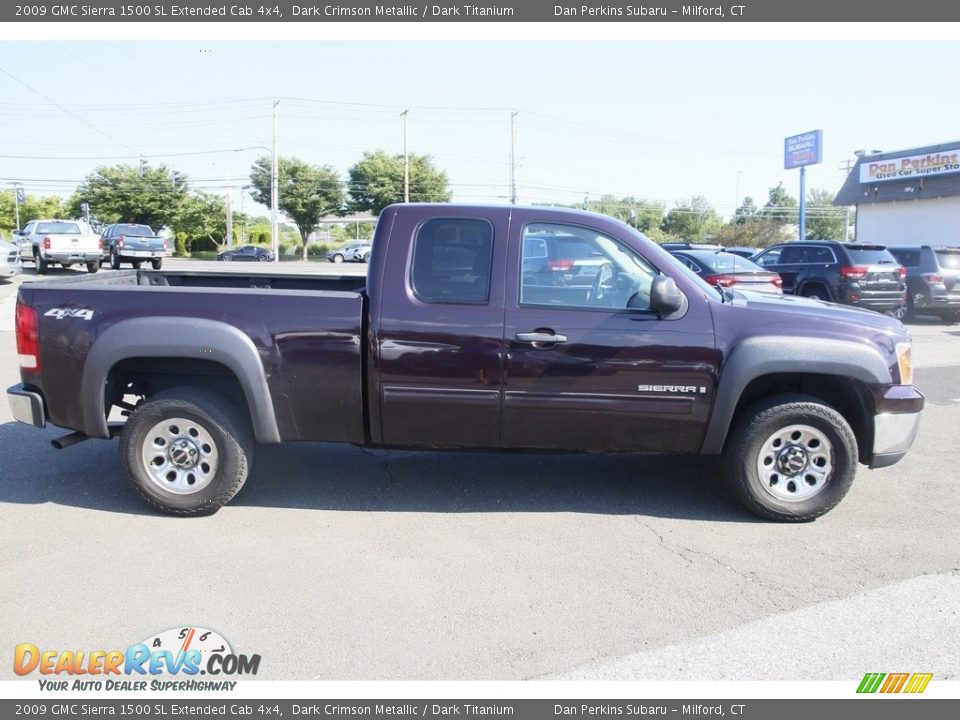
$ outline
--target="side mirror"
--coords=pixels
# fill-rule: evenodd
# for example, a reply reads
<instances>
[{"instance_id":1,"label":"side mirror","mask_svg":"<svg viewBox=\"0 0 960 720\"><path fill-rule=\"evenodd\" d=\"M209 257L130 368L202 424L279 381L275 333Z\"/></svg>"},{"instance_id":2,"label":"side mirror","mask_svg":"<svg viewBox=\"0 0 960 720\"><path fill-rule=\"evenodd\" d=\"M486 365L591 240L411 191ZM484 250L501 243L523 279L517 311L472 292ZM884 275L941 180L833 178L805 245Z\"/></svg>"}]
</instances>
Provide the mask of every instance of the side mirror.
<instances>
[{"instance_id":1,"label":"side mirror","mask_svg":"<svg viewBox=\"0 0 960 720\"><path fill-rule=\"evenodd\" d=\"M661 317L668 316L678 311L683 307L685 298L677 286L673 278L661 275L655 278L652 283L650 298L650 307L659 313Z\"/></svg>"},{"instance_id":2,"label":"side mirror","mask_svg":"<svg viewBox=\"0 0 960 720\"><path fill-rule=\"evenodd\" d=\"M22 235L22 231L19 229L14 229L12 232L13 235L18 236Z\"/></svg>"}]
</instances>

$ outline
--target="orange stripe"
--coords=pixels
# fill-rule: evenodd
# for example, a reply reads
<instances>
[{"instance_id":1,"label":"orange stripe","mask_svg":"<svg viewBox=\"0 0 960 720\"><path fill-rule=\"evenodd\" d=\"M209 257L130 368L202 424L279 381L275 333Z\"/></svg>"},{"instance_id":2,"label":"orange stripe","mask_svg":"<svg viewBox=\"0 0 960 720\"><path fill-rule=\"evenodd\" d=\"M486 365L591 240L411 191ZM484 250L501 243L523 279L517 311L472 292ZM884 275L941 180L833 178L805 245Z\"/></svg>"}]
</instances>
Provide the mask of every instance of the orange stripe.
<instances>
[{"instance_id":1,"label":"orange stripe","mask_svg":"<svg viewBox=\"0 0 960 720\"><path fill-rule=\"evenodd\" d=\"M188 633L181 648L181 652L185 652L188 648L195 634L195 628L190 628Z\"/></svg>"}]
</instances>

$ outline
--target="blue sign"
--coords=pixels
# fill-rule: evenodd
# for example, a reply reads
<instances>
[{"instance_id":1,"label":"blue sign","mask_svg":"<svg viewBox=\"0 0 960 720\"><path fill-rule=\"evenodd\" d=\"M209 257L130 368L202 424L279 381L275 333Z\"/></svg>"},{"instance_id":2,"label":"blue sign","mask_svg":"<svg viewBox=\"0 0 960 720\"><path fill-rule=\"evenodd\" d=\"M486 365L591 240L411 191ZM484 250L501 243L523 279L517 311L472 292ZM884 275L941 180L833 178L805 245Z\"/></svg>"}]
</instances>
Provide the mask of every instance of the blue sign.
<instances>
[{"instance_id":1,"label":"blue sign","mask_svg":"<svg viewBox=\"0 0 960 720\"><path fill-rule=\"evenodd\" d=\"M788 169L822 163L822 130L815 130L795 136L785 138L784 145L784 168Z\"/></svg>"},{"instance_id":2,"label":"blue sign","mask_svg":"<svg viewBox=\"0 0 960 720\"><path fill-rule=\"evenodd\" d=\"M25 193L24 188L20 187L16 187L16 204L25 204Z\"/></svg>"}]
</instances>

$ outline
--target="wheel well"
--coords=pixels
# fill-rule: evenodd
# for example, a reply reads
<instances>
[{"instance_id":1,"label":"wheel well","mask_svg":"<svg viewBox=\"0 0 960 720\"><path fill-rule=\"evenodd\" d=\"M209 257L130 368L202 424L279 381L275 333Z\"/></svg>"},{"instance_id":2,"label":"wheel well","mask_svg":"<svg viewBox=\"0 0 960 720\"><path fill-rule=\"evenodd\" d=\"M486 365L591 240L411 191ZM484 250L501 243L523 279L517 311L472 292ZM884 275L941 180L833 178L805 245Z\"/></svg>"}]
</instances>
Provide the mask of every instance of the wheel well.
<instances>
[{"instance_id":1,"label":"wheel well","mask_svg":"<svg viewBox=\"0 0 960 720\"><path fill-rule=\"evenodd\" d=\"M738 402L733 417L735 421L745 408L766 397L784 393L798 393L811 396L834 408L847 420L857 439L860 462L867 462L873 445L873 409L871 395L867 387L861 382L850 378L818 374L782 373L762 376L751 381L744 390Z\"/></svg>"},{"instance_id":2,"label":"wheel well","mask_svg":"<svg viewBox=\"0 0 960 720\"><path fill-rule=\"evenodd\" d=\"M812 288L816 288L821 289L827 299L832 299L832 294L827 284L819 280L814 280L812 281L807 281L802 284L799 289L798 294L803 295Z\"/></svg>"},{"instance_id":3,"label":"wheel well","mask_svg":"<svg viewBox=\"0 0 960 720\"><path fill-rule=\"evenodd\" d=\"M243 389L238 379L228 367L215 361L189 358L127 358L115 364L107 375L105 390L105 411L108 415L114 406L128 410L129 401L124 401L124 396L135 396L139 398L147 398L162 391L176 387L191 386L206 388L222 396L249 418L249 409Z\"/></svg>"}]
</instances>

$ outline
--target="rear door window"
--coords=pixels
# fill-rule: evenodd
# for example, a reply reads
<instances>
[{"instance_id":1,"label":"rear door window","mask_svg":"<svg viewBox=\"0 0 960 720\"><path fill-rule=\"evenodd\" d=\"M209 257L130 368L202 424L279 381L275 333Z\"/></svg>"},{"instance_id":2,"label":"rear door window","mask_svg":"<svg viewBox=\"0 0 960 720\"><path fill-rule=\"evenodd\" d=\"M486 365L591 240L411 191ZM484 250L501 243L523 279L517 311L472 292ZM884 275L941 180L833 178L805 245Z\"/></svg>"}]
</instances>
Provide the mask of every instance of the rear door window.
<instances>
[{"instance_id":1,"label":"rear door window","mask_svg":"<svg viewBox=\"0 0 960 720\"><path fill-rule=\"evenodd\" d=\"M941 249L935 251L941 268L946 269L960 269L960 249Z\"/></svg>"}]
</instances>

